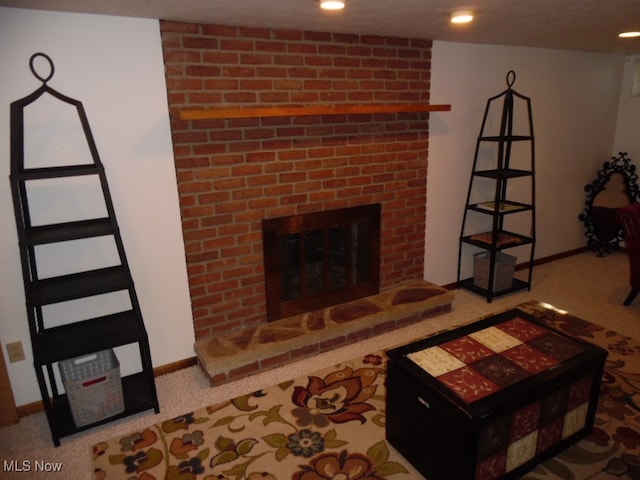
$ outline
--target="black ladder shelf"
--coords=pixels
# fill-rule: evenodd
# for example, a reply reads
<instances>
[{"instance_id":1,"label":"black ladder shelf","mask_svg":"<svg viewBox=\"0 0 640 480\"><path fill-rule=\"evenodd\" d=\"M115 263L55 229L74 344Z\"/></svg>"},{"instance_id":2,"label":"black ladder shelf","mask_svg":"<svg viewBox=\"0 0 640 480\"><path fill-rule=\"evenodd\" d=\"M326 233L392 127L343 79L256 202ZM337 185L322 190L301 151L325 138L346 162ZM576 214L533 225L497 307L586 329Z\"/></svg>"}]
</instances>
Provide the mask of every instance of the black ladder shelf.
<instances>
[{"instance_id":1,"label":"black ladder shelf","mask_svg":"<svg viewBox=\"0 0 640 480\"><path fill-rule=\"evenodd\" d=\"M530 98L522 95L512 89L516 73L509 71L506 77L508 88L504 92L488 99L479 136L477 140L473 166L463 218L460 239L457 281L458 287L465 288L486 297L489 303L494 297L525 289L531 290L535 244L535 153L533 123ZM511 277L505 282L501 281L502 269L501 259L510 257L515 265L515 259L501 251L515 248L528 250L528 274L525 280ZM474 252L474 277L462 279L463 263L469 261ZM477 255L484 259L482 274L476 270L478 260ZM515 134L514 125L517 121L522 130Z\"/></svg>"},{"instance_id":2,"label":"black ladder shelf","mask_svg":"<svg viewBox=\"0 0 640 480\"><path fill-rule=\"evenodd\" d=\"M104 423L150 409L159 410L148 338L115 214L104 168L99 156L82 103L59 93L47 85L54 72L53 62L46 54L36 53L30 59L31 72L44 83L31 94L11 104L11 169L10 178L21 259L26 305L35 371L54 444L58 447L61 438ZM138 372L126 375L121 379L125 409L122 413L79 427L75 425L67 395L60 392L56 378L58 362L108 349L129 346L139 353L140 367ZM91 156L87 164L25 168L24 109L45 94L75 107ZM94 178L95 189L100 189L104 204L105 216L50 223L34 222L34 214L42 216L30 203L29 192L41 181L53 182L74 177ZM69 247L69 241L99 239L107 239L115 244L119 260L116 265L46 277L39 270L39 247L56 244ZM130 307L124 310L95 316L64 324L52 325L47 316L51 309L62 302L76 301L85 298L97 303L102 302L100 295L126 291ZM39 58L46 59L51 70L47 77L39 76L34 67L34 61ZM81 205L84 198L73 198Z\"/></svg>"}]
</instances>

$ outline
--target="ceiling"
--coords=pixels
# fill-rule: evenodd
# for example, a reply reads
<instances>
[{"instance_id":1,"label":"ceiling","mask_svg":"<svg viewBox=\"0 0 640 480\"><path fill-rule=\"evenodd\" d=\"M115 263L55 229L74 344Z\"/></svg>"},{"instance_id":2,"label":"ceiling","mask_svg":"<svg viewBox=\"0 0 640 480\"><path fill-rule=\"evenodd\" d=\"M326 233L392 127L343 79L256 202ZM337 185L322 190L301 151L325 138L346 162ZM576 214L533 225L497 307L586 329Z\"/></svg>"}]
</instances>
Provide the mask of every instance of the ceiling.
<instances>
[{"instance_id":1,"label":"ceiling","mask_svg":"<svg viewBox=\"0 0 640 480\"><path fill-rule=\"evenodd\" d=\"M0 6L174 20L213 24L351 33L472 43L525 46L631 55L640 53L640 37L622 40L616 36L620 31L633 30L640 31L640 0L398 0L349 0L345 9L339 12L326 12L321 10L316 0L17 0L0 0ZM470 9L476 12L476 19L471 25L455 26L449 24L449 13L455 9Z\"/></svg>"}]
</instances>

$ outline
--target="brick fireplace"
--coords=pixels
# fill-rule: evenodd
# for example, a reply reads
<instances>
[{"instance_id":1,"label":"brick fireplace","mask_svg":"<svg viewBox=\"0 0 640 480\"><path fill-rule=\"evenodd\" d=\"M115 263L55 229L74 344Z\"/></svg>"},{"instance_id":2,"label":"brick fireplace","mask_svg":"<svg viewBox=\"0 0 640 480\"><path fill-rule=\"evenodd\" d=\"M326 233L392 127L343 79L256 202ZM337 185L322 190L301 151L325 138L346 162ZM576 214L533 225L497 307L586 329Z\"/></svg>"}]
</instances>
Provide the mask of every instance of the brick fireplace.
<instances>
[{"instance_id":1,"label":"brick fireplace","mask_svg":"<svg viewBox=\"0 0 640 480\"><path fill-rule=\"evenodd\" d=\"M380 287L382 291L423 277L428 139L428 113L398 113L298 116L180 121L180 111L224 106L231 107L346 104L429 103L431 41L290 30L276 30L208 25L162 21L161 28L185 249L196 339L251 328L266 321L266 308L261 226L262 219L377 203L381 204Z\"/></svg>"}]
</instances>

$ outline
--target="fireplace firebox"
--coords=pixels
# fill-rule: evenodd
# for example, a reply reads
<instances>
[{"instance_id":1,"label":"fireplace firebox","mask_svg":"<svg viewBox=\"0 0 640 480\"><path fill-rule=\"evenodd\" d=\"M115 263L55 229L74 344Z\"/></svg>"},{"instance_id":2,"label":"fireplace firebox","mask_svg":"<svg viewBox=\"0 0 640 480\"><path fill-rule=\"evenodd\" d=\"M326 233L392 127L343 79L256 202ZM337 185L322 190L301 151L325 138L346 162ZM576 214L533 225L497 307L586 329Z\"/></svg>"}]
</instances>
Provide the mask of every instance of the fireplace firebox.
<instances>
[{"instance_id":1,"label":"fireplace firebox","mask_svg":"<svg viewBox=\"0 0 640 480\"><path fill-rule=\"evenodd\" d=\"M266 219L262 221L263 244L268 320L272 321L379 293L380 237L380 204L367 205Z\"/></svg>"}]
</instances>

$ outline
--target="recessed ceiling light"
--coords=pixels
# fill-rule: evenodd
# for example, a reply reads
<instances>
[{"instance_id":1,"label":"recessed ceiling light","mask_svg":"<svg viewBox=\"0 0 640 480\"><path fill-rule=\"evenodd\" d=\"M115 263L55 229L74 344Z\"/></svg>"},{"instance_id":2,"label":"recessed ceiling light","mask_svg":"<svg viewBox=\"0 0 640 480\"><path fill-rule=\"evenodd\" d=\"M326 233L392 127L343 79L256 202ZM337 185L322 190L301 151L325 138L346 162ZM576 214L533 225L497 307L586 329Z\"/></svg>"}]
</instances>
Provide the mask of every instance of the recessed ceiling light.
<instances>
[{"instance_id":1,"label":"recessed ceiling light","mask_svg":"<svg viewBox=\"0 0 640 480\"><path fill-rule=\"evenodd\" d=\"M474 17L473 11L468 10L463 10L459 11L456 11L451 14L451 20L450 18L451 23L459 24L468 23L472 21Z\"/></svg>"},{"instance_id":2,"label":"recessed ceiling light","mask_svg":"<svg viewBox=\"0 0 640 480\"><path fill-rule=\"evenodd\" d=\"M345 6L345 1L343 0L320 0L320 4L321 8L328 10L339 10L344 8Z\"/></svg>"},{"instance_id":3,"label":"recessed ceiling light","mask_svg":"<svg viewBox=\"0 0 640 480\"><path fill-rule=\"evenodd\" d=\"M626 31L628 32L623 32L618 35L619 37L623 38L627 38L640 37L640 31Z\"/></svg>"}]
</instances>

